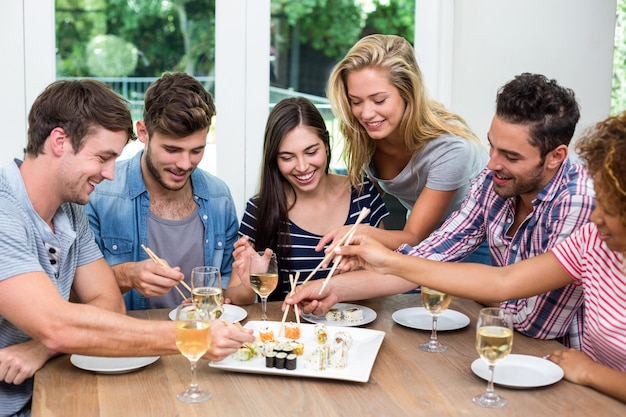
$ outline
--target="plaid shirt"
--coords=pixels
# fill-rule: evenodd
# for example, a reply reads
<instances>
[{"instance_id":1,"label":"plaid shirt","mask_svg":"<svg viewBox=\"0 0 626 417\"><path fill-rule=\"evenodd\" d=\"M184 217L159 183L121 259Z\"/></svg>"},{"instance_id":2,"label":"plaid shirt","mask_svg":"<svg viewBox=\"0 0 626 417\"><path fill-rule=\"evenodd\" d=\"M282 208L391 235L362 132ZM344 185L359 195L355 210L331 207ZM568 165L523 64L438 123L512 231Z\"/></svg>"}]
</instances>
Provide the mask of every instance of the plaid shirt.
<instances>
[{"instance_id":1,"label":"plaid shirt","mask_svg":"<svg viewBox=\"0 0 626 417\"><path fill-rule=\"evenodd\" d=\"M456 261L468 257L484 240L488 242L493 265L502 266L514 263L546 252L587 222L595 206L595 195L592 182L584 168L566 160L548 184L541 190L533 201L533 212L526 218L512 237L506 235L514 220L516 198L504 199L495 193L492 188L493 172L487 169L477 176L460 209L451 215L442 226L416 247L404 245L397 249L403 253L443 261ZM547 339L557 338L566 345L579 349L582 330L582 315L583 293L579 286L571 285L533 297L502 302L501 307L510 310L514 316L514 326L521 333L534 338Z\"/></svg>"}]
</instances>

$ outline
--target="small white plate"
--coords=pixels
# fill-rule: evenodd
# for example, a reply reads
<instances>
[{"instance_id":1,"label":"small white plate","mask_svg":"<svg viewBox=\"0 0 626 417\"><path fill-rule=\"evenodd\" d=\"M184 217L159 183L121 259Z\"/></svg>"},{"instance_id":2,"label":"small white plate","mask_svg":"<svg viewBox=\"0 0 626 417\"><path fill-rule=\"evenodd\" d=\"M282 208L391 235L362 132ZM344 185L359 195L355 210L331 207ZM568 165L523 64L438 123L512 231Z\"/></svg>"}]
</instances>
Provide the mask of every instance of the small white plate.
<instances>
[{"instance_id":1,"label":"small white plate","mask_svg":"<svg viewBox=\"0 0 626 417\"><path fill-rule=\"evenodd\" d=\"M241 321L247 317L247 311L244 309L238 306L230 304L223 304L224 312L221 318L225 320L230 322ZM168 315L171 320L175 320L176 314L176 309L171 310Z\"/></svg>"},{"instance_id":2,"label":"small white plate","mask_svg":"<svg viewBox=\"0 0 626 417\"><path fill-rule=\"evenodd\" d=\"M514 388L532 388L546 386L557 382L563 378L564 374L562 368L553 362L543 358L534 356L515 354L511 354L495 365L494 376L494 383L505 387ZM481 358L477 358L471 365L471 370L478 376L483 379L488 381L489 377L488 364Z\"/></svg>"},{"instance_id":3,"label":"small white plate","mask_svg":"<svg viewBox=\"0 0 626 417\"><path fill-rule=\"evenodd\" d=\"M352 308L360 308L363 313L363 320L357 322L353 322L344 320L336 321L326 320L324 315L319 316L310 314L303 314L301 318L311 323L322 323L328 326L351 327L359 326L367 324L373 321L377 318L377 313L370 308L354 304L339 303L331 307L341 310L341 311Z\"/></svg>"},{"instance_id":4,"label":"small white plate","mask_svg":"<svg viewBox=\"0 0 626 417\"><path fill-rule=\"evenodd\" d=\"M432 315L422 307L412 307L399 310L393 313L392 318L398 324L415 329L432 331ZM437 331L442 331L457 330L465 327L469 325L470 321L469 317L462 313L448 309L439 315L437 322Z\"/></svg>"},{"instance_id":5,"label":"small white plate","mask_svg":"<svg viewBox=\"0 0 626 417\"><path fill-rule=\"evenodd\" d=\"M89 371L106 374L118 374L130 372L144 367L153 363L158 360L161 356L143 357L104 357L86 356L74 354L70 356L70 362L78 368Z\"/></svg>"}]
</instances>

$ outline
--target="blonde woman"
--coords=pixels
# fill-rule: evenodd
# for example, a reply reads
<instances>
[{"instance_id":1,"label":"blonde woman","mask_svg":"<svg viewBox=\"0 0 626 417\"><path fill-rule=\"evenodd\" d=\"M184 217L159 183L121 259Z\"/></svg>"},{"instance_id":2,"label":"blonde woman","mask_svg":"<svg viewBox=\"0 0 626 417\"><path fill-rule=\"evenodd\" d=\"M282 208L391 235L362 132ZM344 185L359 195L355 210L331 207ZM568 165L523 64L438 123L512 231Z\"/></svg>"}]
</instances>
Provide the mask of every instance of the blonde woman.
<instances>
[{"instance_id":1,"label":"blonde woman","mask_svg":"<svg viewBox=\"0 0 626 417\"><path fill-rule=\"evenodd\" d=\"M358 185L366 175L383 191L396 197L408 211L404 230L398 231L378 229L360 225L360 233L374 236L388 247L394 249L403 243L415 245L424 239L454 211L458 209L468 190L471 180L486 166L487 154L479 140L461 117L449 111L442 104L428 97L411 43L398 36L376 34L362 38L334 68L330 77L327 94L345 140L344 157L348 170L348 177L353 185ZM320 251L325 244L347 232L345 227L326 234L318 246Z\"/></svg>"}]
</instances>

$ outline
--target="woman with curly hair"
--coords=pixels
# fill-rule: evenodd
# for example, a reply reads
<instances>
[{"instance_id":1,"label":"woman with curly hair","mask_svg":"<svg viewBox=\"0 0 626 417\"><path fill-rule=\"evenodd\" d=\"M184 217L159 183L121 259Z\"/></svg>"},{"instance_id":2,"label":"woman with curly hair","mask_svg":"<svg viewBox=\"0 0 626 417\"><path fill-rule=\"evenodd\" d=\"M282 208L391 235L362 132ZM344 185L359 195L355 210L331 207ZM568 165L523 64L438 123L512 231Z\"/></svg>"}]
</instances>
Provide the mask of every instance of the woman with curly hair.
<instances>
[{"instance_id":1,"label":"woman with curly hair","mask_svg":"<svg viewBox=\"0 0 626 417\"><path fill-rule=\"evenodd\" d=\"M356 187L366 174L385 192L396 197L407 210L407 220L403 230L381 230L359 225L359 232L372 235L389 247L394 249L404 242L414 246L424 239L454 211L458 209L467 193L471 180L486 166L487 154L479 140L461 117L449 111L440 103L430 98L426 90L412 45L401 36L375 34L364 37L356 43L331 72L327 94L345 140L344 155L350 181ZM347 231L336 230L322 238L318 250L331 240L342 235Z\"/></svg>"},{"instance_id":2,"label":"woman with curly hair","mask_svg":"<svg viewBox=\"0 0 626 417\"><path fill-rule=\"evenodd\" d=\"M364 236L355 236L351 242L355 245L339 247L336 251L346 260L384 274L400 276L415 283L423 285L457 296L474 299L487 303L498 300L528 297L573 283L581 286L584 294L584 326L582 340L582 351L566 349L553 352L548 358L563 368L567 380L593 388L626 403L626 165L622 162L626 154L626 112L617 116L606 119L584 134L577 144L577 149L594 182L597 204L591 216L591 223L587 223L547 253L503 267L494 267L476 264L460 264L431 261L390 251L375 240ZM330 282L329 291L321 295L304 287L289 303L310 299L319 299L305 308L306 312L320 308L321 303L331 303L330 294L341 297L342 285L338 277L336 287Z\"/></svg>"}]
</instances>

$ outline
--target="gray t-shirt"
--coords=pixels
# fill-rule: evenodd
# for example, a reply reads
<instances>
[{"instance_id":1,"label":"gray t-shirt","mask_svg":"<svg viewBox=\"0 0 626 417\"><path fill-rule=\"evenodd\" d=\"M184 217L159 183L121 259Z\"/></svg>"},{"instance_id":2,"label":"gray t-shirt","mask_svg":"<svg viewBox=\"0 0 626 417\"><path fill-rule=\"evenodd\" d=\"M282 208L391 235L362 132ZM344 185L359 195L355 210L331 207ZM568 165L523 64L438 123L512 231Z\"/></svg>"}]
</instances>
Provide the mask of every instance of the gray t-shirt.
<instances>
[{"instance_id":1,"label":"gray t-shirt","mask_svg":"<svg viewBox=\"0 0 626 417\"><path fill-rule=\"evenodd\" d=\"M396 197L407 210L407 219L416 201L425 187L439 191L459 190L440 221L439 225L453 212L459 208L467 193L472 180L486 166L488 159L487 151L477 142L451 135L445 135L435 139L431 140L419 151L414 153L411 159L404 169L394 178L389 180L380 179L371 163L367 170L368 176L377 182L383 191Z\"/></svg>"},{"instance_id":2,"label":"gray t-shirt","mask_svg":"<svg viewBox=\"0 0 626 417\"><path fill-rule=\"evenodd\" d=\"M167 220L159 217L150 212L148 223L148 243L150 248L159 256L167 261L170 266L179 266L185 277L185 281L190 284L191 270L195 267L204 265L204 247L202 243L204 236L204 225L201 220L196 209L190 216L181 220ZM174 308L181 303L182 298L179 292L173 288L166 295L147 298L148 308ZM184 286L179 285L180 290L187 296L191 296Z\"/></svg>"},{"instance_id":3,"label":"gray t-shirt","mask_svg":"<svg viewBox=\"0 0 626 417\"><path fill-rule=\"evenodd\" d=\"M18 167L21 162L17 161L0 169L0 266L0 281L12 279L17 275L35 272L44 272L57 288L62 298L68 300L77 267L96 261L102 257L82 207L75 204L65 203L57 211L53 219L55 229L54 234L46 223L35 211L31 203ZM32 396L33 378L29 378L23 383L19 385L10 384L0 381L0 416L13 415L26 406L28 412L28 404ZM0 315L0 348L27 341L31 338ZM25 293L24 303L45 302L45 300L29 300Z\"/></svg>"}]
</instances>

